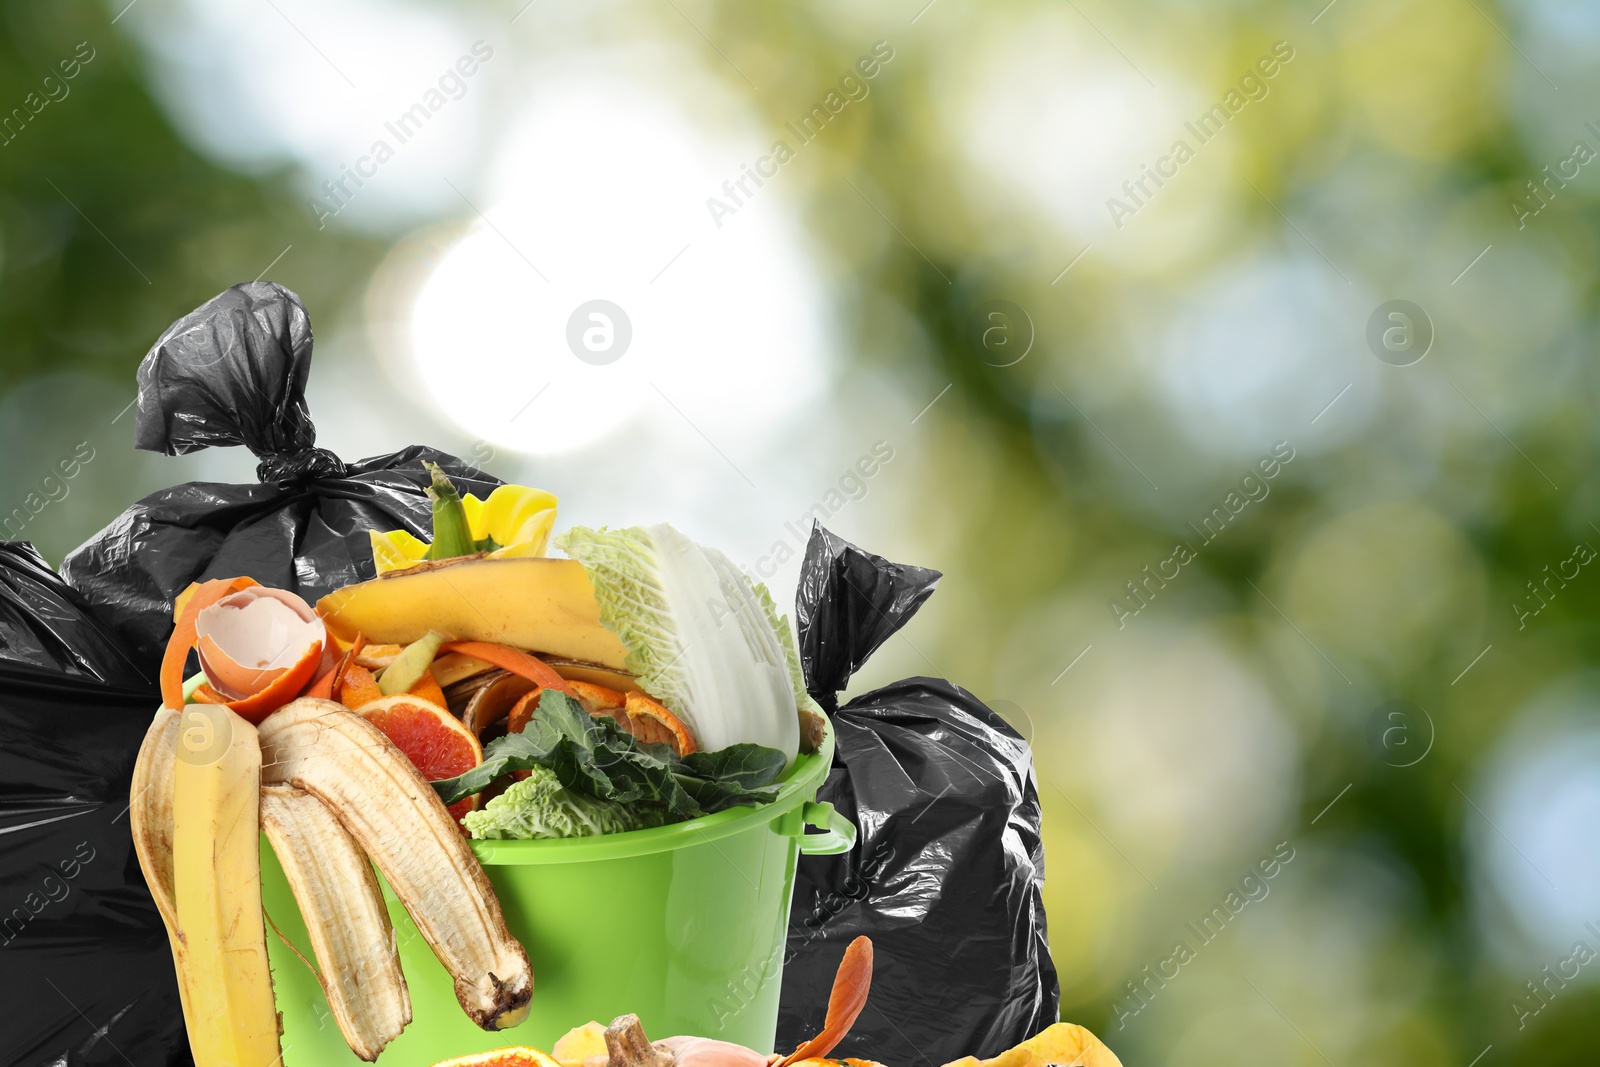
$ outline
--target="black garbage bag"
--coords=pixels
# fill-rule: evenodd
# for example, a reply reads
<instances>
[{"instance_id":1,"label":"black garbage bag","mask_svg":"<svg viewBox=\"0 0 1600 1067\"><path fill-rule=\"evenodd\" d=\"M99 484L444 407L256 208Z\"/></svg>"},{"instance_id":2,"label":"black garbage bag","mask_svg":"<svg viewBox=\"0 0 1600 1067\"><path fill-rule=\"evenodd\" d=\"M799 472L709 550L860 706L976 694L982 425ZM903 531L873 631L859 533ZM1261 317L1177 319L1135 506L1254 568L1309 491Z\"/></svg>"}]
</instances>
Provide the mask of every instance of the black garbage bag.
<instances>
[{"instance_id":1,"label":"black garbage bag","mask_svg":"<svg viewBox=\"0 0 1600 1067\"><path fill-rule=\"evenodd\" d=\"M838 708L836 695L865 660L912 616L933 592L939 572L896 564L861 550L817 525L807 547L796 603L800 654L809 692L831 716L837 738L834 764L818 798L833 803L860 831L855 849L843 855L800 859L789 927L777 1039L778 1049L795 1047L822 1029L833 976L848 942L862 934L874 941L874 972L868 1005L835 1055L869 1058L901 1067L940 1065L965 1055L994 1056L1057 1022L1059 989L1048 947L1041 892L1044 874L1040 806L1029 746L1007 723L970 693L942 679L912 678L875 690Z\"/></svg>"},{"instance_id":2,"label":"black garbage bag","mask_svg":"<svg viewBox=\"0 0 1600 1067\"><path fill-rule=\"evenodd\" d=\"M307 312L296 294L273 282L235 285L170 326L147 354L138 371L136 447L177 456L215 445L245 445L258 457L257 484L186 483L145 497L66 558L61 573L144 662L157 663L172 626L172 602L193 581L245 575L265 585L294 591L310 602L338 587L374 577L369 531L404 528L420 536L431 537L431 509L423 490L430 480L422 461L438 462L462 491L485 497L500 481L448 454L419 446L347 465L332 453L315 447L315 430L303 398L313 349Z\"/></svg>"},{"instance_id":3,"label":"black garbage bag","mask_svg":"<svg viewBox=\"0 0 1600 1067\"><path fill-rule=\"evenodd\" d=\"M152 668L146 670L28 544L0 542L0 1006L0 1063L44 1067L186 1064L190 1063L175 975L165 931L136 861L128 826L129 783L141 740L160 700Z\"/></svg>"}]
</instances>

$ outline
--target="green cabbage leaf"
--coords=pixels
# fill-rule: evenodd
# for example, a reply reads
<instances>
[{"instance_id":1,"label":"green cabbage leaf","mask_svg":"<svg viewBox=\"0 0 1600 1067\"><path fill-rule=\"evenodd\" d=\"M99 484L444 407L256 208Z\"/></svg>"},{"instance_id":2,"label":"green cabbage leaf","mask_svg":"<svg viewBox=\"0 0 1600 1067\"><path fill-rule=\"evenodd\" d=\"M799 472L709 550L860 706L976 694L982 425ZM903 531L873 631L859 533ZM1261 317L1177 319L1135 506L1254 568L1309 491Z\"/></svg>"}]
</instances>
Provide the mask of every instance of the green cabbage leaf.
<instances>
[{"instance_id":1,"label":"green cabbage leaf","mask_svg":"<svg viewBox=\"0 0 1600 1067\"><path fill-rule=\"evenodd\" d=\"M474 839L498 839L525 840L595 836L637 829L660 823L656 813L633 806L588 797L564 787L553 771L537 766L530 769L528 778L514 783L501 795L490 800L484 809L467 813L462 821Z\"/></svg>"}]
</instances>

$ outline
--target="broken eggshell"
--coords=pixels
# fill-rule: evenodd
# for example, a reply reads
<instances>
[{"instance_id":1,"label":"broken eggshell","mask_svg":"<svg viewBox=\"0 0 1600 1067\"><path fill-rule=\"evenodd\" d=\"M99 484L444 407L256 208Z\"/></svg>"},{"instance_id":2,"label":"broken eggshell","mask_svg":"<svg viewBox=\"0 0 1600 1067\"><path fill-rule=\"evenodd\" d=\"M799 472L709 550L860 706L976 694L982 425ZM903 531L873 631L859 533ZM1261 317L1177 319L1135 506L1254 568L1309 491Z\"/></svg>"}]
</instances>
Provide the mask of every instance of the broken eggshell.
<instances>
[{"instance_id":1,"label":"broken eggshell","mask_svg":"<svg viewBox=\"0 0 1600 1067\"><path fill-rule=\"evenodd\" d=\"M311 679L320 664L327 637L323 623L305 601L289 591L252 586L230 594L201 610L195 620L196 644L201 668L211 690L234 710L252 721L294 698Z\"/></svg>"}]
</instances>

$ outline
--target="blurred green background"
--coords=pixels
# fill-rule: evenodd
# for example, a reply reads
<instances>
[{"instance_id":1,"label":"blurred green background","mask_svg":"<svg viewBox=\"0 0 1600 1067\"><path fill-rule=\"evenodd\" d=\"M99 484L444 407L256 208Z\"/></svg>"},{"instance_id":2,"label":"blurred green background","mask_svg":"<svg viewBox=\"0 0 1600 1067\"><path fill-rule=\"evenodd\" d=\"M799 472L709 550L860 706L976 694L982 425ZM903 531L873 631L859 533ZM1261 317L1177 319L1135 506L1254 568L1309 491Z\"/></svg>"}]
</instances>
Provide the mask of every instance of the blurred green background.
<instances>
[{"instance_id":1,"label":"blurred green background","mask_svg":"<svg viewBox=\"0 0 1600 1067\"><path fill-rule=\"evenodd\" d=\"M740 5L689 0L612 3L116 0L109 4L23 2L0 9L0 496L9 536L32 539L53 563L142 494L187 479L252 480L255 459L236 449L169 459L132 450L133 371L164 326L228 285L265 275L304 297L318 336L310 401L323 444L350 460L425 441L560 494L567 522L671 521L789 594L809 515L879 553L944 571L940 594L858 679L858 689L916 672L948 676L991 701L1033 740L1046 815L1048 909L1065 1019L1090 1025L1130 1064L1591 1064L1600 1041L1600 681L1593 672L1600 512L1595 457L1596 222L1600 220L1600 8L1587 0L1251 2ZM566 337L575 308L599 298L623 309L632 338L611 363L575 359Z\"/></svg>"}]
</instances>

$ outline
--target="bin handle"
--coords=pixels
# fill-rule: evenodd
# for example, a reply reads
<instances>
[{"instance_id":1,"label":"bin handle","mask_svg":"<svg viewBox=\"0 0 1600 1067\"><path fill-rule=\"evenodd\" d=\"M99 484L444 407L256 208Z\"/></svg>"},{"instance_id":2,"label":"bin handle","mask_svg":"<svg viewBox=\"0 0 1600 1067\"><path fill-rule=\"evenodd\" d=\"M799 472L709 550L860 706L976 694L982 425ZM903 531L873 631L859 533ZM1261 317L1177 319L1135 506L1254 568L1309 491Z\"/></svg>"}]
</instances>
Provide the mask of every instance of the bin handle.
<instances>
[{"instance_id":1,"label":"bin handle","mask_svg":"<svg viewBox=\"0 0 1600 1067\"><path fill-rule=\"evenodd\" d=\"M802 807L800 825L795 828L794 836L798 839L800 851L807 855L832 855L847 852L854 847L857 837L857 828L850 820L839 813L830 802L807 801ZM804 833L806 825L824 831L816 834Z\"/></svg>"}]
</instances>

